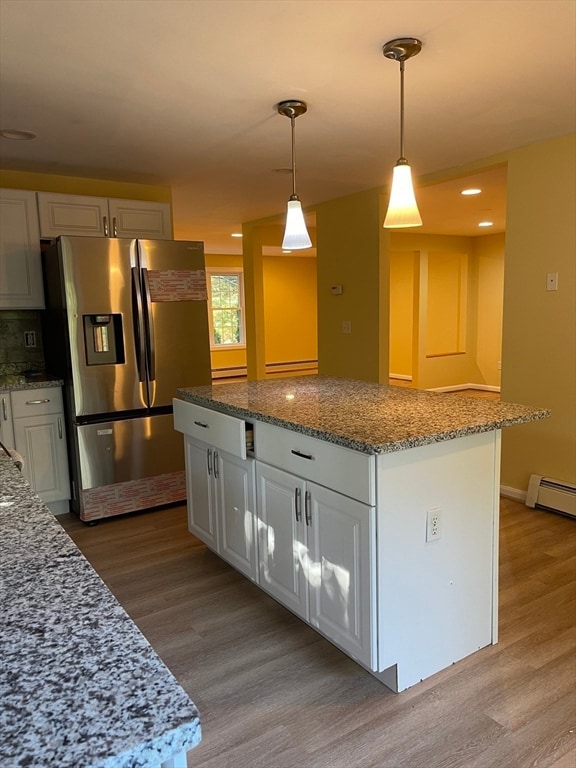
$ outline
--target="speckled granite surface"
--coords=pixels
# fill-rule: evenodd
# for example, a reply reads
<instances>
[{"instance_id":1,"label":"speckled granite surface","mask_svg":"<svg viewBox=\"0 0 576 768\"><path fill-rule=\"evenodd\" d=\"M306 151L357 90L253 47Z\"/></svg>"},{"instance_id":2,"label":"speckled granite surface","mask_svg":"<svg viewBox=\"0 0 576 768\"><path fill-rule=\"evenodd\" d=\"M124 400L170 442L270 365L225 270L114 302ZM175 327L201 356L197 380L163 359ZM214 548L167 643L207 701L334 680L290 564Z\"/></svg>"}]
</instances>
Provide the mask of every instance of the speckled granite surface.
<instances>
[{"instance_id":1,"label":"speckled granite surface","mask_svg":"<svg viewBox=\"0 0 576 768\"><path fill-rule=\"evenodd\" d=\"M41 375L28 378L21 375L14 374L6 375L0 377L0 392L5 391L13 391L33 389L55 386L63 386L62 380L46 374Z\"/></svg>"},{"instance_id":2,"label":"speckled granite surface","mask_svg":"<svg viewBox=\"0 0 576 768\"><path fill-rule=\"evenodd\" d=\"M149 768L193 747L200 741L200 723L197 709L63 529L33 492L4 452L0 451L0 660L0 766L6 768Z\"/></svg>"},{"instance_id":3,"label":"speckled granite surface","mask_svg":"<svg viewBox=\"0 0 576 768\"><path fill-rule=\"evenodd\" d=\"M365 453L376 454L402 450L549 417L550 411L526 406L351 380L319 376L304 376L294 378L225 384L179 389L176 394L179 398L245 419L256 419L283 427Z\"/></svg>"}]
</instances>

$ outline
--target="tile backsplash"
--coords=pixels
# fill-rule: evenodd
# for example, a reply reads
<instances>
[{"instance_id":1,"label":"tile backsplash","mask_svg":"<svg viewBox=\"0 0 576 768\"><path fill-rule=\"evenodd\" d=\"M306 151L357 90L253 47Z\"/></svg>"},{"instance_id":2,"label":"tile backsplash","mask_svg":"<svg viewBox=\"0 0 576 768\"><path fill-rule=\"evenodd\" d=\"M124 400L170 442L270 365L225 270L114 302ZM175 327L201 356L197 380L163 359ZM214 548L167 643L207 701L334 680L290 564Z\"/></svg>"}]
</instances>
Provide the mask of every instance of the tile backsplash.
<instances>
[{"instance_id":1,"label":"tile backsplash","mask_svg":"<svg viewBox=\"0 0 576 768\"><path fill-rule=\"evenodd\" d=\"M40 311L16 310L0 310L0 376L25 373L27 371L44 372L45 368Z\"/></svg>"}]
</instances>

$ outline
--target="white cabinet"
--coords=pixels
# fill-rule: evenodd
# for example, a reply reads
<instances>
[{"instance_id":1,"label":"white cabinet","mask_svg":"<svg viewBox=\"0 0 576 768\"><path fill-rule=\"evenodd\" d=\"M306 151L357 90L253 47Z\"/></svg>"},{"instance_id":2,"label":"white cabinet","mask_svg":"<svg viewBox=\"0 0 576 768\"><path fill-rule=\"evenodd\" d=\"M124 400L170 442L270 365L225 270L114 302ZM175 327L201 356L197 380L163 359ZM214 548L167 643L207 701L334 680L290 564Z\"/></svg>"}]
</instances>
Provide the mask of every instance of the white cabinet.
<instances>
[{"instance_id":1,"label":"white cabinet","mask_svg":"<svg viewBox=\"0 0 576 768\"><path fill-rule=\"evenodd\" d=\"M45 306L44 302L38 217L35 192L7 189L0 189L0 309L41 309Z\"/></svg>"},{"instance_id":2,"label":"white cabinet","mask_svg":"<svg viewBox=\"0 0 576 768\"><path fill-rule=\"evenodd\" d=\"M158 239L171 239L172 233L170 204L107 198L92 196L72 195L38 192L38 207L40 223L40 233L42 238L55 238L61 235Z\"/></svg>"},{"instance_id":3,"label":"white cabinet","mask_svg":"<svg viewBox=\"0 0 576 768\"><path fill-rule=\"evenodd\" d=\"M185 436L185 448L189 530L234 567L253 581L257 581L255 488L254 460L240 458L215 447Z\"/></svg>"},{"instance_id":4,"label":"white cabinet","mask_svg":"<svg viewBox=\"0 0 576 768\"><path fill-rule=\"evenodd\" d=\"M59 387L42 388L16 391L11 392L9 396L11 405L13 443L12 447L21 455L24 460L22 472L32 487L52 511L56 513L67 512L70 492L66 440L61 391ZM6 430L9 435L11 431L7 426Z\"/></svg>"},{"instance_id":5,"label":"white cabinet","mask_svg":"<svg viewBox=\"0 0 576 768\"><path fill-rule=\"evenodd\" d=\"M376 661L376 644L374 640L373 610L375 581L375 508L259 461L256 468L257 486L259 539L259 564L260 586L285 606L316 628L354 658L373 669Z\"/></svg>"}]
</instances>

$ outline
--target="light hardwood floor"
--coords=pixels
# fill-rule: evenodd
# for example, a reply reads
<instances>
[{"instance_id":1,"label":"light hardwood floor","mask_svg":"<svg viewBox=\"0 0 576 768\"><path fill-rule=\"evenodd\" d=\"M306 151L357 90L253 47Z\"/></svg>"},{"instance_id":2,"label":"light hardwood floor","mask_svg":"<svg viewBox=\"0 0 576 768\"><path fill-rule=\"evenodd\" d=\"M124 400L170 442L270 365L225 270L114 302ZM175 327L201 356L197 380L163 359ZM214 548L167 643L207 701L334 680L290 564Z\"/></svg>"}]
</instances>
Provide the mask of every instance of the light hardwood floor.
<instances>
[{"instance_id":1,"label":"light hardwood floor","mask_svg":"<svg viewBox=\"0 0 576 768\"><path fill-rule=\"evenodd\" d=\"M188 768L576 768L575 729L576 521L502 499L501 520L500 641L402 693L394 695L361 668L233 570L187 532L184 507L111 519L89 528L70 515L60 516L60 521L200 709L203 734L202 743L188 754Z\"/></svg>"}]
</instances>

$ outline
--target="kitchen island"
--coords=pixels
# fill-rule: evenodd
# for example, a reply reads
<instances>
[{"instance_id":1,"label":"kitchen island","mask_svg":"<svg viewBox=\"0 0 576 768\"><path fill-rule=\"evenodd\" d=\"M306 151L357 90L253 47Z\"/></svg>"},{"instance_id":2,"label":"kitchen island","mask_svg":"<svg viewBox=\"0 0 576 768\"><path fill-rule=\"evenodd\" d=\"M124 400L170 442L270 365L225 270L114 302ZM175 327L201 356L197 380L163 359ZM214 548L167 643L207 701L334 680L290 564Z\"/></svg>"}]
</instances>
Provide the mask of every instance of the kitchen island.
<instances>
[{"instance_id":1,"label":"kitchen island","mask_svg":"<svg viewBox=\"0 0 576 768\"><path fill-rule=\"evenodd\" d=\"M303 377L179 389L174 404L175 428L184 433L187 478L189 529L228 562L339 647L394 691L401 691L497 640L498 610L498 542L500 429L550 416L544 409L321 376Z\"/></svg>"},{"instance_id":2,"label":"kitchen island","mask_svg":"<svg viewBox=\"0 0 576 768\"><path fill-rule=\"evenodd\" d=\"M15 768L186 768L186 753L200 741L200 722L196 707L48 509L34 493L9 457L0 449L0 575L1 579L0 674L0 765Z\"/></svg>"}]
</instances>

